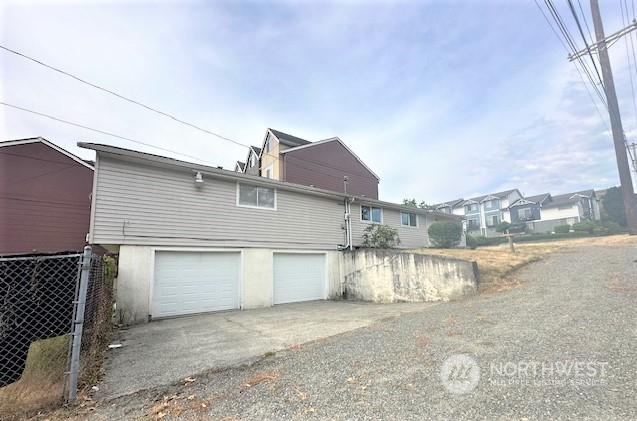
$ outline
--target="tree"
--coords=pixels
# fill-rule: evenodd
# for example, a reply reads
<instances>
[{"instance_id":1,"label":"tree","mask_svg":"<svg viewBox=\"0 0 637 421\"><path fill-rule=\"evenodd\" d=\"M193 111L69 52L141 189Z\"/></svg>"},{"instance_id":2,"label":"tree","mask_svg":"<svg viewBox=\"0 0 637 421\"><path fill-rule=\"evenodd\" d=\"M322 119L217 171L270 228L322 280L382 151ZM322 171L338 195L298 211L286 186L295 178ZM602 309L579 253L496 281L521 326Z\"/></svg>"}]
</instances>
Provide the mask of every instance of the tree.
<instances>
[{"instance_id":1,"label":"tree","mask_svg":"<svg viewBox=\"0 0 637 421\"><path fill-rule=\"evenodd\" d=\"M370 248L392 248L400 244L400 239L397 230L387 225L376 224L372 224L365 229L362 236L363 239L362 246Z\"/></svg>"},{"instance_id":2,"label":"tree","mask_svg":"<svg viewBox=\"0 0 637 421\"><path fill-rule=\"evenodd\" d=\"M613 187L608 189L602 200L602 202L604 213L604 219L606 219L616 223L623 227L627 227L627 222L625 212L622 194L619 187Z\"/></svg>"},{"instance_id":3,"label":"tree","mask_svg":"<svg viewBox=\"0 0 637 421\"><path fill-rule=\"evenodd\" d=\"M405 199L407 198L403 199L403 205L414 207L417 207L417 203L415 198L409 199Z\"/></svg>"},{"instance_id":4,"label":"tree","mask_svg":"<svg viewBox=\"0 0 637 421\"><path fill-rule=\"evenodd\" d=\"M435 222L429 226L428 231L429 237L435 246L443 248L450 248L459 244L462 234L462 224L455 222Z\"/></svg>"}]
</instances>

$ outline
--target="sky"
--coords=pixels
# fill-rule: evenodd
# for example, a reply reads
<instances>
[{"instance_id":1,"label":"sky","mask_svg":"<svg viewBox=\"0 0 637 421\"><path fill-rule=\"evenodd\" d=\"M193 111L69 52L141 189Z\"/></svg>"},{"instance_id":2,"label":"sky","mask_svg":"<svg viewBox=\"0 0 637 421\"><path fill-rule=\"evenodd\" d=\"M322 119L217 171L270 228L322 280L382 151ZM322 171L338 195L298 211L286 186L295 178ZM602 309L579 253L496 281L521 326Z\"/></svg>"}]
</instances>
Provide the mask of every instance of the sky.
<instances>
[{"instance_id":1,"label":"sky","mask_svg":"<svg viewBox=\"0 0 637 421\"><path fill-rule=\"evenodd\" d=\"M518 188L526 195L548 192L555 194L619 184L607 112L598 102L599 112L565 51L532 0L486 1L175 1L153 2L127 1L0 1L0 40L1 44L239 142L260 146L268 126L312 141L338 136L380 176L380 199L391 201L413 198L430 203ZM195 157L201 162L232 169L236 160L244 160L248 149L179 124L11 54L0 50L0 97L2 101ZM180 155L67 125L0 105L0 140L41 136L84 158L93 160L94 152L76 147L78 141L108 144L190 160ZM626 44L620 40L610 50L625 131L631 141L637 133L637 115L630 84L631 76L637 86L637 72L627 59ZM618 2L600 2L607 35L623 26ZM556 1L572 34L579 35L565 1ZM581 3L591 26L588 0Z\"/></svg>"}]
</instances>

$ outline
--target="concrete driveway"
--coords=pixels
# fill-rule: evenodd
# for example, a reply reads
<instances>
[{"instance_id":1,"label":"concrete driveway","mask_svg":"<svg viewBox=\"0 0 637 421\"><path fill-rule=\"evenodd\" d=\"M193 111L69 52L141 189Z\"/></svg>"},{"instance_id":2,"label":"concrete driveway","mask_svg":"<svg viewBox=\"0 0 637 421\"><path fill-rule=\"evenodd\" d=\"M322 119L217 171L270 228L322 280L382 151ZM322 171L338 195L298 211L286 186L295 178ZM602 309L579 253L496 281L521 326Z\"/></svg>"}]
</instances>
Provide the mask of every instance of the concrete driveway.
<instances>
[{"instance_id":1,"label":"concrete driveway","mask_svg":"<svg viewBox=\"0 0 637 421\"><path fill-rule=\"evenodd\" d=\"M161 385L170 384L208 370L225 368L251 362L270 352L285 349L295 345L324 338L367 326L376 321L430 308L436 303L400 304L376 304L341 301L318 301L283 305L263 309L226 312L162 320L121 330L117 341L124 346L109 351L105 377L99 387L98 398L110 399Z\"/></svg>"}]
</instances>

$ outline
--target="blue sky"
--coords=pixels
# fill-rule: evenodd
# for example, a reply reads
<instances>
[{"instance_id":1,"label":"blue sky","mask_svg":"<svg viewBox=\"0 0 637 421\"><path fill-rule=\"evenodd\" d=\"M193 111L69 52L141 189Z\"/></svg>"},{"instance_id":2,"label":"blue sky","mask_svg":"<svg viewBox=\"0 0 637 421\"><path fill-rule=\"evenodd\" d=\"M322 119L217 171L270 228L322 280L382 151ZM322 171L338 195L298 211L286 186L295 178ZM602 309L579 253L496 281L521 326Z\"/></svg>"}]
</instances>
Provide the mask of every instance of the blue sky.
<instances>
[{"instance_id":1,"label":"blue sky","mask_svg":"<svg viewBox=\"0 0 637 421\"><path fill-rule=\"evenodd\" d=\"M532 0L520 1L296 2L28 2L7 2L0 6L0 43L244 143L260 144L268 126L314 141L338 135L381 177L380 198L397 202L408 196L430 203L517 187L525 194L558 193L618 183L611 138L575 70ZM4 101L192 155L228 168L246 155L245 149L164 119L12 55L0 51L0 96ZM154 149L0 107L0 139L42 136L88 159L92 153L75 147L77 140L105 143L157 153ZM637 133L637 118L632 107L625 47L622 41L614 46L611 55L627 134ZM607 34L622 26L619 5L602 2ZM565 18L569 18L565 2L557 1ZM568 20L572 34L577 34L573 20Z\"/></svg>"}]
</instances>

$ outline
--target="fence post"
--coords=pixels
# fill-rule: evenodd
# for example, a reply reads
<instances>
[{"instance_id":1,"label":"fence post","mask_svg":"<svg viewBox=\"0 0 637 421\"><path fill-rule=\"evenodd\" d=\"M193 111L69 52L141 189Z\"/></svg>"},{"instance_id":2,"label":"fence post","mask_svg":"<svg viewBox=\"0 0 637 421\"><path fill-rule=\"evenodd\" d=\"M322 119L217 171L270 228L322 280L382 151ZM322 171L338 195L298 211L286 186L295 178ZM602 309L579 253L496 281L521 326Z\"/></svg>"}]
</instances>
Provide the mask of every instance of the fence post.
<instances>
[{"instance_id":1,"label":"fence post","mask_svg":"<svg viewBox=\"0 0 637 421\"><path fill-rule=\"evenodd\" d=\"M74 402L76 398L79 373L81 344L86 301L91 265L92 251L90 246L86 246L80 261L80 273L78 295L75 302L76 306L75 319L73 322L72 344L70 365L69 390L68 402Z\"/></svg>"}]
</instances>

